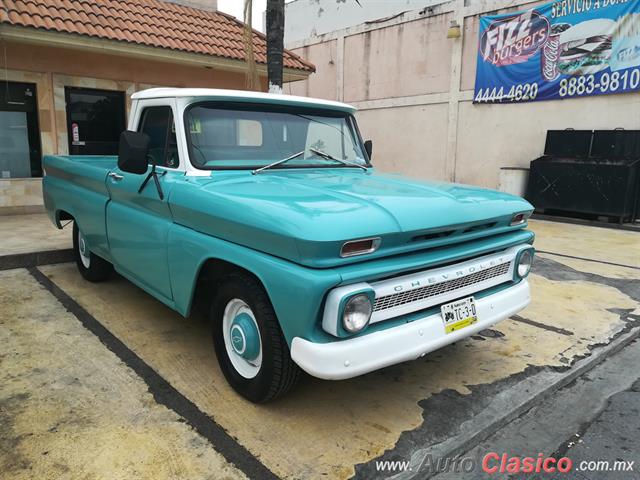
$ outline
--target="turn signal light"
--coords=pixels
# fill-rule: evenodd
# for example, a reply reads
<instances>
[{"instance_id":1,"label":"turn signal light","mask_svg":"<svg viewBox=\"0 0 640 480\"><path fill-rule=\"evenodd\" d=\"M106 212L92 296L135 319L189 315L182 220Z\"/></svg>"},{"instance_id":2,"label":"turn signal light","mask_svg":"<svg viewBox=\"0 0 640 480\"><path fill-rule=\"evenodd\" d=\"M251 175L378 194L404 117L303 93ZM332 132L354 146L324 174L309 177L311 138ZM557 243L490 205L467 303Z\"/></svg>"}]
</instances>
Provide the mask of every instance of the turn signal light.
<instances>
[{"instance_id":1,"label":"turn signal light","mask_svg":"<svg viewBox=\"0 0 640 480\"><path fill-rule=\"evenodd\" d=\"M530 213L526 212L524 213L518 213L513 216L510 223L510 226L514 226L523 224L526 222L530 215Z\"/></svg>"},{"instance_id":2,"label":"turn signal light","mask_svg":"<svg viewBox=\"0 0 640 480\"><path fill-rule=\"evenodd\" d=\"M371 253L375 251L380 247L381 240L378 236L377 238L373 238L350 241L345 243L342 247L340 253L341 257L348 257L366 254Z\"/></svg>"}]
</instances>

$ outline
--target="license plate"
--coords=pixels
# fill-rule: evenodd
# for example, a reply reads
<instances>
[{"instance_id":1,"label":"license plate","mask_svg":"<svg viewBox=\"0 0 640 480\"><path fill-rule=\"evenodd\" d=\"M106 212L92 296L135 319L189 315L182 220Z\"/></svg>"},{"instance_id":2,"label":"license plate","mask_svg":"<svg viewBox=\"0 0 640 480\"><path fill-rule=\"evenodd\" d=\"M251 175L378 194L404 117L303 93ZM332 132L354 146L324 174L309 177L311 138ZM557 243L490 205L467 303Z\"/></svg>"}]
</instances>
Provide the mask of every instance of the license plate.
<instances>
[{"instance_id":1,"label":"license plate","mask_svg":"<svg viewBox=\"0 0 640 480\"><path fill-rule=\"evenodd\" d=\"M473 297L468 297L448 304L442 305L441 308L441 313L443 320L446 334L451 333L471 325L478 321L475 301Z\"/></svg>"}]
</instances>

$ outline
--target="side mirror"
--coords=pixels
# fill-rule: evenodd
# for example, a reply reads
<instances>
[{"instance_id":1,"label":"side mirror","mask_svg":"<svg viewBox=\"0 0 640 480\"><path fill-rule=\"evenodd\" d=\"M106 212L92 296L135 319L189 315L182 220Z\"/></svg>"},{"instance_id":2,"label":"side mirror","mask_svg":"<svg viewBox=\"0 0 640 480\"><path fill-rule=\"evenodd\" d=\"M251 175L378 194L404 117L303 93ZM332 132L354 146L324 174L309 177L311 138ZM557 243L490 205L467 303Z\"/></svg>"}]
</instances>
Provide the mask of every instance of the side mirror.
<instances>
[{"instance_id":1,"label":"side mirror","mask_svg":"<svg viewBox=\"0 0 640 480\"><path fill-rule=\"evenodd\" d=\"M118 166L122 171L135 174L143 174L147 171L149 162L148 157L150 138L147 134L131 131L125 131L120 135L119 144Z\"/></svg>"},{"instance_id":2,"label":"side mirror","mask_svg":"<svg viewBox=\"0 0 640 480\"><path fill-rule=\"evenodd\" d=\"M370 161L372 157L372 151L373 145L371 140L366 140L364 143L364 147L369 159Z\"/></svg>"}]
</instances>

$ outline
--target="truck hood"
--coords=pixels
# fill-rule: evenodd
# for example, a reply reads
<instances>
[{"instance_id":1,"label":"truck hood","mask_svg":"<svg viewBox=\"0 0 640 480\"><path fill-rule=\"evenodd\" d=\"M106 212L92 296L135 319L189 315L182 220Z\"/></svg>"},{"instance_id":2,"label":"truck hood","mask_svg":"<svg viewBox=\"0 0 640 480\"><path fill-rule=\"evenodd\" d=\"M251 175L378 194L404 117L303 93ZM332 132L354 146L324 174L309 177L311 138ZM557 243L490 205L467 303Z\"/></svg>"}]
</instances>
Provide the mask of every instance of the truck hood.
<instances>
[{"instance_id":1,"label":"truck hood","mask_svg":"<svg viewBox=\"0 0 640 480\"><path fill-rule=\"evenodd\" d=\"M418 181L395 175L382 174L374 171L364 172L348 169L274 170L255 175L245 172L216 172L208 180L202 180L200 189L174 189L170 199L176 222L230 241L313 267L327 267L377 257L434 247L442 244L502 233L514 229L508 225L514 213L532 211L533 207L521 198L500 192L458 184ZM340 258L340 249L344 241L378 236L383 240L378 251L365 257Z\"/></svg>"}]
</instances>

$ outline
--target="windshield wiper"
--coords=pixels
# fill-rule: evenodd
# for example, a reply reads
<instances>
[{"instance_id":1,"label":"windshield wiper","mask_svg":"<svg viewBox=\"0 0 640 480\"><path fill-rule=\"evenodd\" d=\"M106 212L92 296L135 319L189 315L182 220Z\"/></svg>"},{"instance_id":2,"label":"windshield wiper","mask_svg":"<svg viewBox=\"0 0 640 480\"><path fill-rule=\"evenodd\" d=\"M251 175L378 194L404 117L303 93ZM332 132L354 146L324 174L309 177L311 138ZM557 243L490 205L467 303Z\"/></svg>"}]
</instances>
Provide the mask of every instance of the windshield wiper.
<instances>
[{"instance_id":1,"label":"windshield wiper","mask_svg":"<svg viewBox=\"0 0 640 480\"><path fill-rule=\"evenodd\" d=\"M305 153L305 150L302 151L285 158L272 163L257 169L253 170L252 173L254 175L271 168L285 163L301 156Z\"/></svg>"},{"instance_id":2,"label":"windshield wiper","mask_svg":"<svg viewBox=\"0 0 640 480\"><path fill-rule=\"evenodd\" d=\"M335 157L327 153L317 149L309 148L310 151L325 159L336 161L346 165L363 169L364 171L368 171L368 167L357 163Z\"/></svg>"},{"instance_id":3,"label":"windshield wiper","mask_svg":"<svg viewBox=\"0 0 640 480\"><path fill-rule=\"evenodd\" d=\"M309 148L309 150L317 155L322 158L329 160L336 161L344 165L350 166L363 169L364 171L368 171L368 167L357 163L335 157L327 153L317 149ZM252 174L258 174L264 171L274 167L278 166L303 155L307 151L304 150L290 156L267 165L259 168L252 171Z\"/></svg>"}]
</instances>

